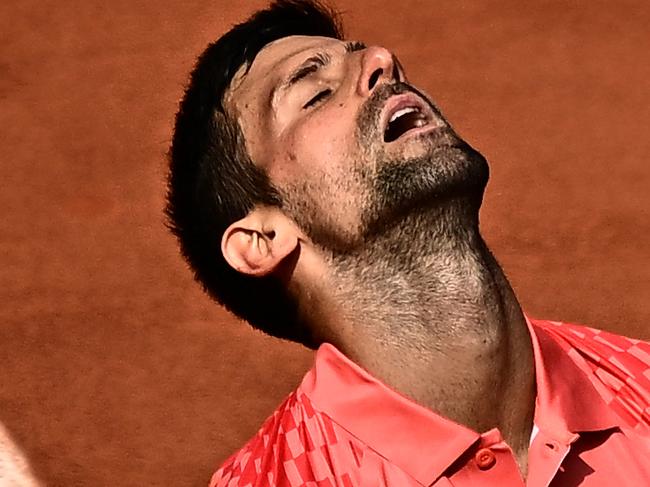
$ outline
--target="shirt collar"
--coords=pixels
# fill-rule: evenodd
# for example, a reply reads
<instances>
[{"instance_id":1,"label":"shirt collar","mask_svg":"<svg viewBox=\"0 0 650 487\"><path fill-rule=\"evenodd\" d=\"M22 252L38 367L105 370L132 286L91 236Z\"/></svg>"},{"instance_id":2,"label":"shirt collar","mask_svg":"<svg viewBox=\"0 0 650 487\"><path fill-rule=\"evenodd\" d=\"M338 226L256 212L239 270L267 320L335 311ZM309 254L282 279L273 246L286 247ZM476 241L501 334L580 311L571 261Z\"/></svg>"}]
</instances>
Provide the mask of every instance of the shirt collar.
<instances>
[{"instance_id":1,"label":"shirt collar","mask_svg":"<svg viewBox=\"0 0 650 487\"><path fill-rule=\"evenodd\" d=\"M423 484L428 485L440 475L466 450L481 437L478 433L441 416L409 399L385 385L346 357L331 344L323 344L318 348L314 367L306 374L299 388L309 398L316 408L330 417L338 424L371 448Z\"/></svg>"},{"instance_id":2,"label":"shirt collar","mask_svg":"<svg viewBox=\"0 0 650 487\"><path fill-rule=\"evenodd\" d=\"M470 447L480 438L480 434L438 414L393 390L346 357L332 345L325 343L318 349L314 366L305 376L299 388L317 408L354 436L424 485L428 485L439 476ZM533 345L537 385L537 397L535 423L543 431L562 441L568 441L578 432L608 429L621 423L607 406L584 373L546 330L526 318ZM550 369L544 364L554 364Z\"/></svg>"},{"instance_id":3,"label":"shirt collar","mask_svg":"<svg viewBox=\"0 0 650 487\"><path fill-rule=\"evenodd\" d=\"M626 428L625 422L607 404L597 389L599 384L590 380L591 372L585 364L578 349L572 346L558 333L554 332L553 325L547 322L534 320L526 317L534 352L537 388L535 423L539 428L551 434L559 440L565 440L577 433L606 430L615 427Z\"/></svg>"}]
</instances>

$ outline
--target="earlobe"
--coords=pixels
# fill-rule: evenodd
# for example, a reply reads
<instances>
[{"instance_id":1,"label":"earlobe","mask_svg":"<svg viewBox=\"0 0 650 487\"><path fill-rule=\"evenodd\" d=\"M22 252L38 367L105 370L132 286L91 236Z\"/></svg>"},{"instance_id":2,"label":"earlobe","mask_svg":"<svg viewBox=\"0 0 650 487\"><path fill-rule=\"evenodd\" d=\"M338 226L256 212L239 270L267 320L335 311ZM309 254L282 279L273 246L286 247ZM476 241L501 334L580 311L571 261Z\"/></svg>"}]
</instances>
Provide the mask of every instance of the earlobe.
<instances>
[{"instance_id":1,"label":"earlobe","mask_svg":"<svg viewBox=\"0 0 650 487\"><path fill-rule=\"evenodd\" d=\"M298 237L292 225L286 221L286 217L273 211L255 210L244 218L232 224L224 233L221 243L221 251L228 264L239 272L253 276L264 276L273 273L281 264L298 246Z\"/></svg>"}]
</instances>

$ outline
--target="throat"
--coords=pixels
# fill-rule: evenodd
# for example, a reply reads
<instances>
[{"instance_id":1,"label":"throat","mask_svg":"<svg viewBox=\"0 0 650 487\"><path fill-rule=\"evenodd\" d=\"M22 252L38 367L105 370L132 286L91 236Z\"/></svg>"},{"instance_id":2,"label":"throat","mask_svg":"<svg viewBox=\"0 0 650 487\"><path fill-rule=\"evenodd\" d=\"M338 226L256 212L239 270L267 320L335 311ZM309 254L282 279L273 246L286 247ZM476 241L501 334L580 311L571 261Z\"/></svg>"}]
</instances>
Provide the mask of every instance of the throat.
<instances>
[{"instance_id":1,"label":"throat","mask_svg":"<svg viewBox=\"0 0 650 487\"><path fill-rule=\"evenodd\" d=\"M477 226L452 224L438 214L434 220L405 218L402 222L366 243L362 252L332 257L337 282L333 300L340 313L328 329L328 339L350 358L386 384L439 414L481 433L498 427L514 451L526 450L532 424L535 392L532 347L523 315L512 290L497 263L479 235Z\"/></svg>"}]
</instances>

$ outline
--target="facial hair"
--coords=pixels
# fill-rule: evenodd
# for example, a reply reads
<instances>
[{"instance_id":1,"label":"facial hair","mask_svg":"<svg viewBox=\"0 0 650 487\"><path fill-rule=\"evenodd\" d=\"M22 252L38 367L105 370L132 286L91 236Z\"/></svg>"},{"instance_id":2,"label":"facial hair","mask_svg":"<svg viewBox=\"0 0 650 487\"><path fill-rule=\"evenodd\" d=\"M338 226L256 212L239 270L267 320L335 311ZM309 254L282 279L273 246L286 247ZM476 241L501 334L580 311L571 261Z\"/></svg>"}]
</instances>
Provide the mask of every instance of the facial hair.
<instances>
[{"instance_id":1,"label":"facial hair","mask_svg":"<svg viewBox=\"0 0 650 487\"><path fill-rule=\"evenodd\" d=\"M486 159L457 136L435 106L423 95L404 83L378 87L362 108L358 117L356 138L358 147L352 151L346 174L329 173L282 190L285 210L303 230L328 261L331 272L335 302L347 303L344 313L351 313L346 318L353 322L361 316L368 323L385 323L391 330L376 327L377 340L403 341L413 346L432 347L435 343L422 338L429 334L422 327L442 319L449 325L435 330L438 339L459 334L453 324L458 315L475 313L477 301L469 296L477 296L490 277L482 262L488 250L478 232L478 214L488 176ZM412 158L388 155L381 125L381 112L389 97L410 91L417 93L430 104L442 123L441 127L417 136L425 148L421 156ZM346 232L337 228L330 215L321 213L322 203L318 204L313 200L327 192L332 187L328 196L335 212L358 205L360 217L356 228Z\"/></svg>"},{"instance_id":2,"label":"facial hair","mask_svg":"<svg viewBox=\"0 0 650 487\"><path fill-rule=\"evenodd\" d=\"M428 210L441 209L452 202L459 202L469 206L466 211L477 216L490 172L485 158L456 134L435 105L427 96L406 83L380 85L364 105L359 115L357 125L357 138L363 159L375 161L376 169L371 182L372 187L362 223L363 232L366 238L382 232L382 228L415 214L423 215ZM426 148L421 156L411 158L389 155L383 142L383 128L380 123L382 109L390 97L409 92L415 93L430 106L435 115L441 122L441 127L416 136L418 142ZM456 224L463 225L461 220Z\"/></svg>"},{"instance_id":3,"label":"facial hair","mask_svg":"<svg viewBox=\"0 0 650 487\"><path fill-rule=\"evenodd\" d=\"M320 174L311 181L302 181L280 189L285 210L303 230L314 244L336 255L354 254L395 227L410 227L430 233L439 230L462 232L464 227L476 224L484 190L488 177L488 166L483 156L458 137L437 108L426 95L406 83L380 84L362 107L357 118L356 147L350 150L344 174L332 170ZM408 158L388 154L381 124L381 111L390 97L409 92L414 93L427 103L441 122L441 127L417 136L418 141L425 149L419 157ZM342 207L346 211L358 211L359 217L356 228L344 228L336 220ZM330 211L322 211L326 205L317 199L329 199Z\"/></svg>"}]
</instances>

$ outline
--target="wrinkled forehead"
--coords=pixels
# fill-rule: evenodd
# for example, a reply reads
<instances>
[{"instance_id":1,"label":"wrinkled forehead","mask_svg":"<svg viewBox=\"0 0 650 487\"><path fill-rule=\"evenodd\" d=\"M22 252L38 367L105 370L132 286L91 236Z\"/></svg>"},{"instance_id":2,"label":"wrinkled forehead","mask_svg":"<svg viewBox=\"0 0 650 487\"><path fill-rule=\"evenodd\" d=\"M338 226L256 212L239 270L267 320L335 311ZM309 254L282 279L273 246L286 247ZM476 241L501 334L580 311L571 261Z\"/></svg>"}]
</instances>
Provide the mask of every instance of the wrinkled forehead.
<instances>
[{"instance_id":1,"label":"wrinkled forehead","mask_svg":"<svg viewBox=\"0 0 650 487\"><path fill-rule=\"evenodd\" d=\"M262 89L264 83L271 82L281 76L294 64L300 63L301 55L321 49L329 49L343 45L343 41L334 38L315 36L290 36L279 39L268 44L259 52L250 66L245 65L241 66L233 78L224 96L224 104L232 108L232 100L235 96L248 95Z\"/></svg>"}]
</instances>

